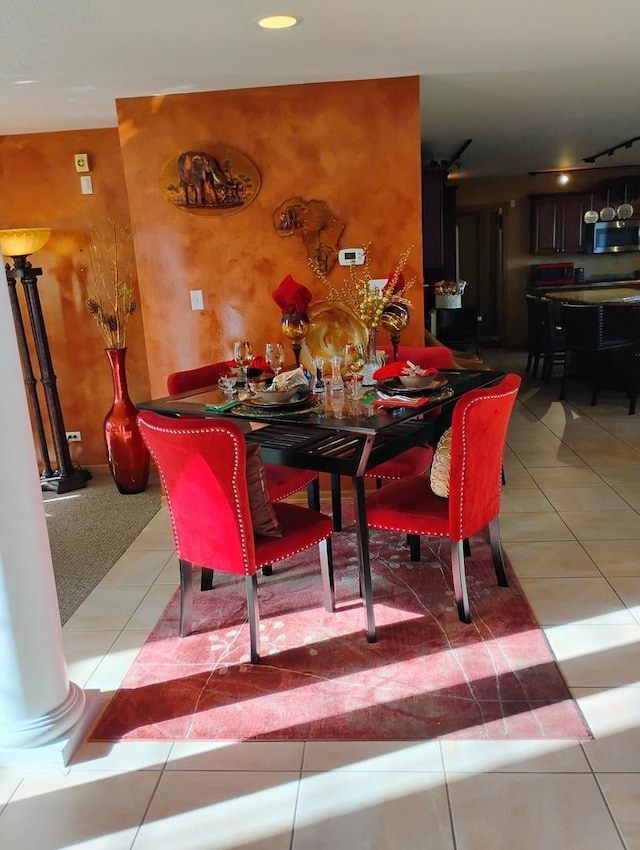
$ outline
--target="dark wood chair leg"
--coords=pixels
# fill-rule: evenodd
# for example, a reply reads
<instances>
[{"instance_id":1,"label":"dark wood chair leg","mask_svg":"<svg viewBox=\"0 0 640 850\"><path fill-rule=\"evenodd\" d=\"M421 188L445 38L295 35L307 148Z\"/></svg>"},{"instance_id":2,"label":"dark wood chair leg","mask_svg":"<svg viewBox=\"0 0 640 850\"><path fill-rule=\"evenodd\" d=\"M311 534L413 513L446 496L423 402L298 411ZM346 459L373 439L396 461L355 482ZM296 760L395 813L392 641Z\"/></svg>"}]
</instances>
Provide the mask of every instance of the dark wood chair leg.
<instances>
[{"instance_id":1,"label":"dark wood chair leg","mask_svg":"<svg viewBox=\"0 0 640 850\"><path fill-rule=\"evenodd\" d=\"M259 606L257 588L257 576L254 574L249 576L245 576L245 583L247 603L249 628L250 634L250 657L251 663L255 664L259 662L260 656Z\"/></svg>"},{"instance_id":2,"label":"dark wood chair leg","mask_svg":"<svg viewBox=\"0 0 640 850\"><path fill-rule=\"evenodd\" d=\"M470 542L468 538L465 538L462 542L463 549L463 553L465 557L471 557L471 551Z\"/></svg>"},{"instance_id":3,"label":"dark wood chair leg","mask_svg":"<svg viewBox=\"0 0 640 850\"><path fill-rule=\"evenodd\" d=\"M450 547L451 551L452 575L455 595L459 618L463 623L471 623L471 617L467 591L463 547L463 541L457 542L451 541Z\"/></svg>"},{"instance_id":4,"label":"dark wood chair leg","mask_svg":"<svg viewBox=\"0 0 640 850\"><path fill-rule=\"evenodd\" d=\"M413 562L420 562L420 536L416 534L407 534L407 542L409 547L410 555L410 560Z\"/></svg>"},{"instance_id":5,"label":"dark wood chair leg","mask_svg":"<svg viewBox=\"0 0 640 850\"><path fill-rule=\"evenodd\" d=\"M202 568L201 573L201 591L208 591L213 588L214 570L206 568Z\"/></svg>"},{"instance_id":6,"label":"dark wood chair leg","mask_svg":"<svg viewBox=\"0 0 640 850\"><path fill-rule=\"evenodd\" d=\"M335 532L339 532L342 531L342 518L341 495L341 479L339 475L335 474L331 474L331 497L332 505L333 527Z\"/></svg>"},{"instance_id":7,"label":"dark wood chair leg","mask_svg":"<svg viewBox=\"0 0 640 850\"><path fill-rule=\"evenodd\" d=\"M179 626L179 636L182 637L188 636L191 632L192 624L193 591L192 570L192 566L190 562L181 559L179 560L180 572L180 603Z\"/></svg>"},{"instance_id":8,"label":"dark wood chair leg","mask_svg":"<svg viewBox=\"0 0 640 850\"><path fill-rule=\"evenodd\" d=\"M499 527L499 520L496 516L489 524L489 534L495 571L499 585L504 587L508 586L508 582L505 569Z\"/></svg>"},{"instance_id":9,"label":"dark wood chair leg","mask_svg":"<svg viewBox=\"0 0 640 850\"><path fill-rule=\"evenodd\" d=\"M309 508L320 512L320 487L319 478L315 478L307 487L307 499Z\"/></svg>"}]
</instances>

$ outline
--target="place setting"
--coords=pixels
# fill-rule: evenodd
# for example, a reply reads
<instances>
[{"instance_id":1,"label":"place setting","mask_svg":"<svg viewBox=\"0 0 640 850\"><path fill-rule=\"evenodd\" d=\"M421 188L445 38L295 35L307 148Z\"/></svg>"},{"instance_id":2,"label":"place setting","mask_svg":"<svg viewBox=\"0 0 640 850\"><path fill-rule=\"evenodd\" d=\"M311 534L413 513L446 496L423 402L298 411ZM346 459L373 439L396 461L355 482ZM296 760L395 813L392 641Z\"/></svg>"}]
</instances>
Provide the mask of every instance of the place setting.
<instances>
[{"instance_id":1,"label":"place setting","mask_svg":"<svg viewBox=\"0 0 640 850\"><path fill-rule=\"evenodd\" d=\"M440 373L433 367L424 369L409 361L397 361L379 368L374 374L376 398L372 402L378 406L419 406L435 400L444 400L454 394L453 390L448 386L449 380L447 376Z\"/></svg>"},{"instance_id":2,"label":"place setting","mask_svg":"<svg viewBox=\"0 0 640 850\"><path fill-rule=\"evenodd\" d=\"M257 415L281 415L291 412L312 412L318 407L318 400L311 393L309 378L302 366L284 372L285 353L282 343L265 343L265 357L253 357L251 343L237 341L234 345L234 360L229 362L238 366L237 371L233 369L219 378L218 385L224 396L222 401L205 405L206 409L218 412L230 412L234 415L249 417Z\"/></svg>"}]
</instances>

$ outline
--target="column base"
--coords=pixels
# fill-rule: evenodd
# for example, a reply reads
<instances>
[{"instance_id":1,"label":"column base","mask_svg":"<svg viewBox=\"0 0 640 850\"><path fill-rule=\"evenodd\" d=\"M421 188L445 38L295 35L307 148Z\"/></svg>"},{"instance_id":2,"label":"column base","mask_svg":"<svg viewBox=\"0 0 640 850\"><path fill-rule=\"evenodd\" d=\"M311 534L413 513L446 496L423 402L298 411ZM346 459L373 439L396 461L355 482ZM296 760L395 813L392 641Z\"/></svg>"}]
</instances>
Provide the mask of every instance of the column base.
<instances>
[{"instance_id":1,"label":"column base","mask_svg":"<svg viewBox=\"0 0 640 850\"><path fill-rule=\"evenodd\" d=\"M41 489L44 491L54 492L62 494L86 487L87 482L92 476L89 471L81 468L74 468L72 475L63 475L57 471L53 476L47 477L41 477Z\"/></svg>"},{"instance_id":2,"label":"column base","mask_svg":"<svg viewBox=\"0 0 640 850\"><path fill-rule=\"evenodd\" d=\"M33 747L0 747L0 767L37 768L66 767L75 751L83 741L103 705L102 694L97 690L89 690L84 692L84 707L82 713L73 726L58 738L49 743Z\"/></svg>"}]
</instances>

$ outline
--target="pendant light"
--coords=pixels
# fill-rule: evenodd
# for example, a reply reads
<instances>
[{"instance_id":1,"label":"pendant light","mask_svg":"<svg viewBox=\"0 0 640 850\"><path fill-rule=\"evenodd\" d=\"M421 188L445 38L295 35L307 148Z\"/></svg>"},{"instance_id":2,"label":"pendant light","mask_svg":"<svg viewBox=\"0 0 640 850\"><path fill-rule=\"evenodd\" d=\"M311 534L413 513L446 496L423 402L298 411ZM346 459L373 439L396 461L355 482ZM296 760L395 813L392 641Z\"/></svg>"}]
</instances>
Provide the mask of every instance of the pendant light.
<instances>
[{"instance_id":1,"label":"pendant light","mask_svg":"<svg viewBox=\"0 0 640 850\"><path fill-rule=\"evenodd\" d=\"M624 198L624 203L620 204L617 209L617 218L624 220L630 218L633 214L634 210L632 205L627 202L627 186L625 183Z\"/></svg>"},{"instance_id":2,"label":"pendant light","mask_svg":"<svg viewBox=\"0 0 640 850\"><path fill-rule=\"evenodd\" d=\"M599 213L593 208L594 204L594 197L592 193L590 204L590 208L584 215L584 222L587 224L595 224L599 219Z\"/></svg>"},{"instance_id":3,"label":"pendant light","mask_svg":"<svg viewBox=\"0 0 640 850\"><path fill-rule=\"evenodd\" d=\"M600 214L600 220L608 222L614 220L616 216L616 210L610 206L609 195L609 189L607 192L607 202L606 206L601 209Z\"/></svg>"}]
</instances>

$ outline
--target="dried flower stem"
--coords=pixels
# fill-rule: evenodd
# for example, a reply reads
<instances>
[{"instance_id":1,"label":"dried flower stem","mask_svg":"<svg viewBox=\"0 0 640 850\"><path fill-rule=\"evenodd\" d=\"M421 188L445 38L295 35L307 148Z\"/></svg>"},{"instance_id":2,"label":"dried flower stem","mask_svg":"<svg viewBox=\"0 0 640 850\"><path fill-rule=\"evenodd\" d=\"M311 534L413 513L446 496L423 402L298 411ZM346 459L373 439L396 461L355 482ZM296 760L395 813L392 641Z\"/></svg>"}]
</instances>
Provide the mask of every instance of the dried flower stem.
<instances>
[{"instance_id":1,"label":"dried flower stem","mask_svg":"<svg viewBox=\"0 0 640 850\"><path fill-rule=\"evenodd\" d=\"M136 303L133 297L133 254L131 248L131 229L127 226L119 227L114 219L109 219L108 235L104 235L95 227L91 227L91 237L88 243L89 263L93 280L93 290L85 301L89 314L93 316L104 339L107 348L121 349L126 347L126 331L129 318L136 310Z\"/></svg>"}]
</instances>

